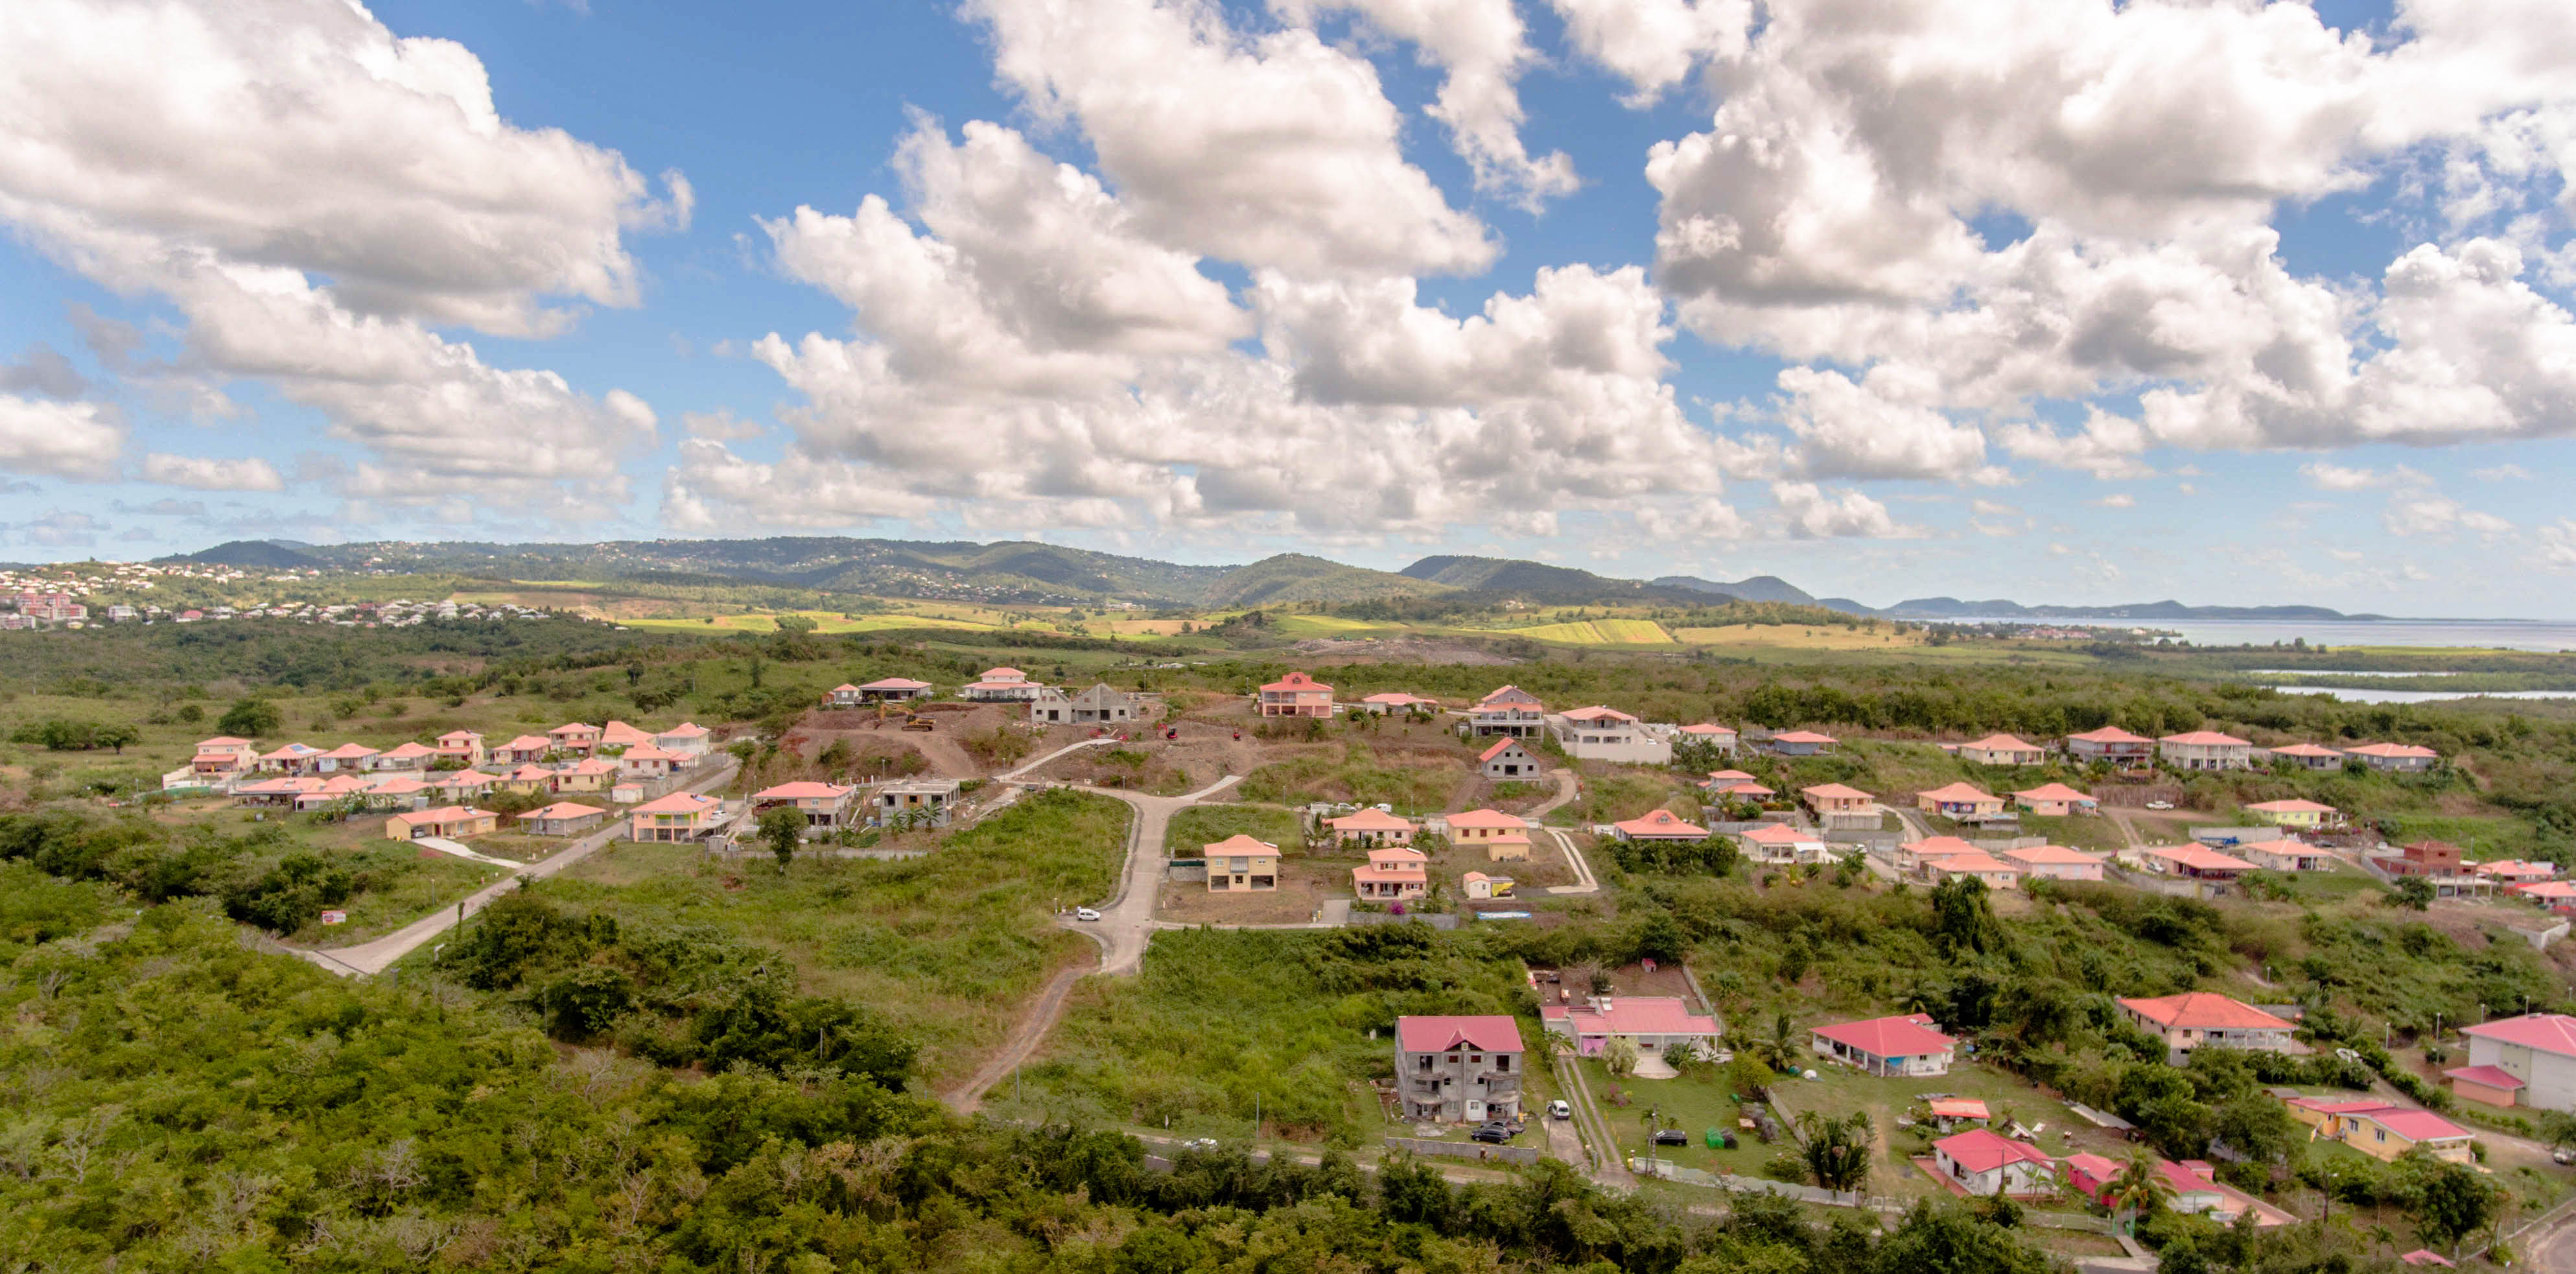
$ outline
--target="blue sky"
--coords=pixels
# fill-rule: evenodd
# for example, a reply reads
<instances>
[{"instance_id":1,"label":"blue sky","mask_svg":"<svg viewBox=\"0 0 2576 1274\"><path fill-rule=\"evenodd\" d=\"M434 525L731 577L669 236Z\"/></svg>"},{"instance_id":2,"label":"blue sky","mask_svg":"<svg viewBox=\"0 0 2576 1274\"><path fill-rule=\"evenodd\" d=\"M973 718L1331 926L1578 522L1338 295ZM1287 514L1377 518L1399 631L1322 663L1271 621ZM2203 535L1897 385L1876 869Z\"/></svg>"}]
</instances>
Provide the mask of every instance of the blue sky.
<instances>
[{"instance_id":1,"label":"blue sky","mask_svg":"<svg viewBox=\"0 0 2576 1274\"><path fill-rule=\"evenodd\" d=\"M2576 162L2575 22L2559 5L2082 6L2058 0L1892 0L1750 9L1724 0L1292 0L1223 7L1103 0L1066 25L1035 0L878 4L386 3L354 16L323 0L27 0L0 28L19 47L147 21L141 42L92 39L0 68L0 116L21 158L0 162L0 398L1 558L143 557L237 537L570 539L826 533L1052 541L1207 563L1295 549L1386 567L1435 551L1525 555L1620 574L1781 575L1821 595L2318 604L2396 614L2575 616L2576 524L2564 507L2576 397L2566 165Z\"/></svg>"}]
</instances>

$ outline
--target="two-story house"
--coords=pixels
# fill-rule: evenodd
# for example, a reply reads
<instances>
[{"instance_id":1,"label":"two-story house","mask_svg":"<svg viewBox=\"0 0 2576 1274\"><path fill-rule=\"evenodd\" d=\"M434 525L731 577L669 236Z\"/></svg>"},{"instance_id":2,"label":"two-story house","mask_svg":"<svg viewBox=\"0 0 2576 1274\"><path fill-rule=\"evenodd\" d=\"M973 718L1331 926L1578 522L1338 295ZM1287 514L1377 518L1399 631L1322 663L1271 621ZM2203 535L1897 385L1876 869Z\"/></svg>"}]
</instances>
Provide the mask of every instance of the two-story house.
<instances>
[{"instance_id":1,"label":"two-story house","mask_svg":"<svg viewBox=\"0 0 2576 1274\"><path fill-rule=\"evenodd\" d=\"M1261 685L1256 696L1256 712L1263 717L1289 717L1328 718L1334 715L1334 688L1329 684L1318 682L1305 672L1292 671L1279 680Z\"/></svg>"},{"instance_id":2,"label":"two-story house","mask_svg":"<svg viewBox=\"0 0 2576 1274\"><path fill-rule=\"evenodd\" d=\"M439 735L434 750L439 762L454 762L468 767L482 764L488 759L483 735L472 731L458 730Z\"/></svg>"},{"instance_id":3,"label":"two-story house","mask_svg":"<svg viewBox=\"0 0 2576 1274\"><path fill-rule=\"evenodd\" d=\"M1578 759L1628 764L1667 765L1672 761L1671 738L1632 715L1607 706L1597 705L1569 711L1549 718L1547 723L1566 753Z\"/></svg>"},{"instance_id":4,"label":"two-story house","mask_svg":"<svg viewBox=\"0 0 2576 1274\"><path fill-rule=\"evenodd\" d=\"M722 823L722 802L714 798L682 790L635 806L630 815L630 839L639 842L688 842L701 839L715 832Z\"/></svg>"},{"instance_id":5,"label":"two-story house","mask_svg":"<svg viewBox=\"0 0 2576 1274\"><path fill-rule=\"evenodd\" d=\"M1279 851L1277 846L1242 833L1202 847L1206 862L1207 888L1210 893L1269 891L1277 888Z\"/></svg>"},{"instance_id":6,"label":"two-story house","mask_svg":"<svg viewBox=\"0 0 2576 1274\"><path fill-rule=\"evenodd\" d=\"M1028 702L1035 698L1044 685L1031 680L1025 671L1010 666L1001 666L985 670L976 681L961 687L960 694L966 700L984 702Z\"/></svg>"},{"instance_id":7,"label":"two-story house","mask_svg":"<svg viewBox=\"0 0 2576 1274\"><path fill-rule=\"evenodd\" d=\"M1525 1049L1516 1019L1506 1015L1466 1015L1458 1016L1400 1016L1396 1025L1396 1077L1404 1117L1413 1121L1474 1122L1515 1116L1520 1112L1521 1078L1525 1071Z\"/></svg>"},{"instance_id":8,"label":"two-story house","mask_svg":"<svg viewBox=\"0 0 2576 1274\"><path fill-rule=\"evenodd\" d=\"M580 722L570 722L548 730L548 736L557 750L586 757L598 747L601 739L601 728Z\"/></svg>"},{"instance_id":9,"label":"two-story house","mask_svg":"<svg viewBox=\"0 0 2576 1274\"><path fill-rule=\"evenodd\" d=\"M1029 699L1032 723L1044 725L1061 724L1111 726L1141 721L1146 716L1142 701L1102 684L1096 684L1071 697L1054 687L1043 687Z\"/></svg>"},{"instance_id":10,"label":"two-story house","mask_svg":"<svg viewBox=\"0 0 2576 1274\"><path fill-rule=\"evenodd\" d=\"M1506 685L1489 693L1469 710L1464 728L1467 733L1477 736L1505 736L1517 738L1534 738L1545 728L1545 709L1543 703L1533 695L1512 685Z\"/></svg>"},{"instance_id":11,"label":"two-story house","mask_svg":"<svg viewBox=\"0 0 2576 1274\"><path fill-rule=\"evenodd\" d=\"M1502 737L1496 739L1479 757L1479 767L1484 776L1495 781L1532 781L1543 773L1541 762L1515 737Z\"/></svg>"},{"instance_id":12,"label":"two-story house","mask_svg":"<svg viewBox=\"0 0 2576 1274\"><path fill-rule=\"evenodd\" d=\"M2576 1016L2538 1012L2464 1028L2460 1033L2469 1039L2469 1065L2446 1072L2458 1097L2492 1106L2525 1106L2543 1110L2576 1111Z\"/></svg>"},{"instance_id":13,"label":"two-story house","mask_svg":"<svg viewBox=\"0 0 2576 1274\"><path fill-rule=\"evenodd\" d=\"M1427 893L1427 857L1420 851L1408 848L1383 848L1369 851L1367 865L1352 868L1354 892L1363 901L1389 902L1423 898Z\"/></svg>"},{"instance_id":14,"label":"two-story house","mask_svg":"<svg viewBox=\"0 0 2576 1274\"><path fill-rule=\"evenodd\" d=\"M2218 732L2204 730L2164 736L2157 740L2158 752L2165 763L2176 769L2187 771L2236 770L2251 769L2252 744L2248 741Z\"/></svg>"},{"instance_id":15,"label":"two-story house","mask_svg":"<svg viewBox=\"0 0 2576 1274\"><path fill-rule=\"evenodd\" d=\"M856 787L815 781L796 781L773 786L755 793L752 798L752 808L755 814L774 808L794 809L804 815L809 827L839 827L849 822Z\"/></svg>"},{"instance_id":16,"label":"two-story house","mask_svg":"<svg viewBox=\"0 0 2576 1274\"><path fill-rule=\"evenodd\" d=\"M223 778L245 773L257 765L259 754L254 744L249 740L227 736L219 736L197 742L190 768L199 778Z\"/></svg>"},{"instance_id":17,"label":"two-story house","mask_svg":"<svg viewBox=\"0 0 2576 1274\"><path fill-rule=\"evenodd\" d=\"M1462 846L1473 845L1485 849L1489 861L1523 861L1529 859L1531 848L1527 819L1487 808L1440 816L1439 825L1454 844Z\"/></svg>"},{"instance_id":18,"label":"two-story house","mask_svg":"<svg viewBox=\"0 0 2576 1274\"><path fill-rule=\"evenodd\" d=\"M2101 760L2117 769L2144 769L2152 766L2156 747L2155 741L2114 727L2105 727L2096 730L2068 735L2064 742L2065 750L2074 761L2086 764Z\"/></svg>"}]
</instances>

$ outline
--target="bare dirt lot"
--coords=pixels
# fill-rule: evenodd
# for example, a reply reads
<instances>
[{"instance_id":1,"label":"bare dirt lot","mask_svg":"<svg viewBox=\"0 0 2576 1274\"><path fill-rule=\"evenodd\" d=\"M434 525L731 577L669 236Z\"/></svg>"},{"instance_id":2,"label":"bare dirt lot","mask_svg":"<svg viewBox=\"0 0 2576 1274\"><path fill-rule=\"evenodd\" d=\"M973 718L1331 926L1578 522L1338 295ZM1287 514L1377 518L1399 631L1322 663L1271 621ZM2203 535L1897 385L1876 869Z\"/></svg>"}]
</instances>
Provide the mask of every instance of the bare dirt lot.
<instances>
[{"instance_id":1,"label":"bare dirt lot","mask_svg":"<svg viewBox=\"0 0 2576 1274\"><path fill-rule=\"evenodd\" d=\"M1277 890L1251 893L1210 893L1200 881L1165 881L1156 910L1157 919L1193 924L1298 924L1313 921L1326 898L1350 895L1348 869L1311 860L1283 861Z\"/></svg>"}]
</instances>

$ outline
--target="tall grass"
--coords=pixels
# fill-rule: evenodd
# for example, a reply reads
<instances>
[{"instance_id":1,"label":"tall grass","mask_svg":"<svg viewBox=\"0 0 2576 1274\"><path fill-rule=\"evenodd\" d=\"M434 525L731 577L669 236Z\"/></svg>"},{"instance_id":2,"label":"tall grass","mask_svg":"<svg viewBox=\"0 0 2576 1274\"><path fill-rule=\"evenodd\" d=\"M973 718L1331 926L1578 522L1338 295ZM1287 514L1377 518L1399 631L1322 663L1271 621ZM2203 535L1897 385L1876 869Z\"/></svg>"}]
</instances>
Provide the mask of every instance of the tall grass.
<instances>
[{"instance_id":1,"label":"tall grass","mask_svg":"<svg viewBox=\"0 0 2576 1274\"><path fill-rule=\"evenodd\" d=\"M1303 830L1296 814L1275 806L1242 804L1196 805L1176 813L1169 822L1166 846L1170 857L1195 857L1205 846L1241 833L1280 847L1284 852L1295 852L1303 846Z\"/></svg>"}]
</instances>

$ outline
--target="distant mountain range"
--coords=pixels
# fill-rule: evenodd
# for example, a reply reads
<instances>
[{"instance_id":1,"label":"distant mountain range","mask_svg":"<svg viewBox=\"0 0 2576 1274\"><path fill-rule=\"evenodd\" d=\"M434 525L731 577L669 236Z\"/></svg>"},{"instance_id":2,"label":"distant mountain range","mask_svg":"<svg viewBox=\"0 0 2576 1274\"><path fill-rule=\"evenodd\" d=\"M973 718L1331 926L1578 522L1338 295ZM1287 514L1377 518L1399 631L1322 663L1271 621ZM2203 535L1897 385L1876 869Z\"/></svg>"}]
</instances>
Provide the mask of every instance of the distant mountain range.
<instances>
[{"instance_id":1,"label":"distant mountain range","mask_svg":"<svg viewBox=\"0 0 2576 1274\"><path fill-rule=\"evenodd\" d=\"M1192 566L1033 542L925 542L837 537L781 537L772 539L632 541L573 544L423 543L395 542L313 545L290 541L236 541L165 560L266 568L447 574L519 580L623 580L698 584L757 583L823 592L1029 605L1091 605L1117 601L1143 606L1210 609L1395 598L1514 599L1533 604L1709 605L1728 600L1817 606L1853 615L1932 621L1980 618L2028 620L2367 620L2385 618L2307 606L2191 606L2172 601L2100 606L2026 605L2006 600L1911 599L1878 609L1841 597L1820 598L1767 574L1727 583L1674 574L1642 582L1525 560L1453 555L1428 556L1392 573L1301 554L1282 554L1238 566Z\"/></svg>"}]
</instances>

